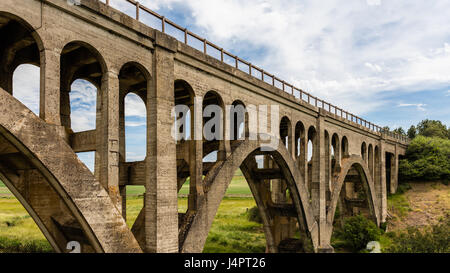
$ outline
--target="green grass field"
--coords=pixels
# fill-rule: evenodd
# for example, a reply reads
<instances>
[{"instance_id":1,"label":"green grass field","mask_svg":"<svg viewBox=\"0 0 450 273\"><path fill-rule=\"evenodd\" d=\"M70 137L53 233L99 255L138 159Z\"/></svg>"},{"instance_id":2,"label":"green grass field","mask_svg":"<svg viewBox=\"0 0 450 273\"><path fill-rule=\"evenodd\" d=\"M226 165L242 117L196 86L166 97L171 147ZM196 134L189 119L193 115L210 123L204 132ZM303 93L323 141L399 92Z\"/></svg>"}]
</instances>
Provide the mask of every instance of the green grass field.
<instances>
[{"instance_id":1,"label":"green grass field","mask_svg":"<svg viewBox=\"0 0 450 273\"><path fill-rule=\"evenodd\" d=\"M248 221L247 216L247 210L255 206L255 203L245 179L240 172L237 172L227 191L226 196L220 206L210 231L204 250L205 253L216 253L227 252L246 253L265 252L265 237L263 231L262 225L257 223ZM0 252L52 252L52 249L39 229L27 212L6 187L0 181ZM127 224L131 227L140 211L143 205L143 199L144 187L140 186L127 186ZM184 212L187 208L187 197L189 186L187 182L180 191L179 198L179 211Z\"/></svg>"}]
</instances>

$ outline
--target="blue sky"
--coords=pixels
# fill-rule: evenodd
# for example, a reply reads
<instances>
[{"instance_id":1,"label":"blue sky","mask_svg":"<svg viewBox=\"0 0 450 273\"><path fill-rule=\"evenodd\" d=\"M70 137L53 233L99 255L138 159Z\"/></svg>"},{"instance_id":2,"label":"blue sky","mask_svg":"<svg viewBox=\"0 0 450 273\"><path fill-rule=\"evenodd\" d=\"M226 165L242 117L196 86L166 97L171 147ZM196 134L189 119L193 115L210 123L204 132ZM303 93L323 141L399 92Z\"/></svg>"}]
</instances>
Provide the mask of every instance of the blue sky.
<instances>
[{"instance_id":1,"label":"blue sky","mask_svg":"<svg viewBox=\"0 0 450 273\"><path fill-rule=\"evenodd\" d=\"M141 3L236 55L317 96L379 125L394 128L401 126L406 128L426 118L440 120L450 126L450 20L448 15L450 0L415 1L357 0L342 1L336 0L281 0L277 1L255 0L242 1L234 0L140 0ZM127 100L127 156L130 161L143 159L145 152L145 108L138 97L129 96ZM72 121L75 130L92 129L95 123L95 89L86 82L77 80L72 87ZM39 70L30 66L21 66L15 74L14 93L35 112L38 108ZM113 6L133 16L135 10L124 0L110 0ZM141 14L142 21L156 27L157 22ZM88 165L92 165L93 155L81 155Z\"/></svg>"}]
</instances>

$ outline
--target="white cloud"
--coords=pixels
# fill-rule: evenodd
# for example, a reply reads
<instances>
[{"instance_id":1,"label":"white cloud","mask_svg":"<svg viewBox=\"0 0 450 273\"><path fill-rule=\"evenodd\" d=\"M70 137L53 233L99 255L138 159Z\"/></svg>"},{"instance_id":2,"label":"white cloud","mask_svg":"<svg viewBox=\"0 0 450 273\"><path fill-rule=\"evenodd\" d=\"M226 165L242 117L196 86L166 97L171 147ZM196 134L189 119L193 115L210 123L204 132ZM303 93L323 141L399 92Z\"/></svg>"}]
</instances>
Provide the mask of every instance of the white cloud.
<instances>
[{"instance_id":1,"label":"white cloud","mask_svg":"<svg viewBox=\"0 0 450 273\"><path fill-rule=\"evenodd\" d=\"M144 103L140 97L132 93L129 93L125 98L125 116L128 117L132 117L132 116L136 117L145 118L146 116L146 108Z\"/></svg>"},{"instance_id":2,"label":"white cloud","mask_svg":"<svg viewBox=\"0 0 450 273\"><path fill-rule=\"evenodd\" d=\"M33 65L26 64L24 65L20 65L15 71L13 77L13 95L26 106L37 115L39 115L40 88L40 68Z\"/></svg>"},{"instance_id":3,"label":"white cloud","mask_svg":"<svg viewBox=\"0 0 450 273\"><path fill-rule=\"evenodd\" d=\"M242 52L249 56L249 61L311 93L358 114L362 114L374 110L386 102L380 99L382 93L395 91L412 92L423 90L433 90L450 85L450 22L446 13L441 11L450 9L450 2L443 0L435 1L432 6L426 1L384 1L376 0L342 1L335 0L313 1L282 0L278 1L256 0L243 1L233 0L228 1L210 0L185 1L179 0L142 0L141 4L154 8L172 8L177 4L190 19L195 31L205 35L209 40L234 53Z\"/></svg>"},{"instance_id":4,"label":"white cloud","mask_svg":"<svg viewBox=\"0 0 450 273\"><path fill-rule=\"evenodd\" d=\"M381 0L366 0L368 5L371 6L377 6L381 5Z\"/></svg>"},{"instance_id":5,"label":"white cloud","mask_svg":"<svg viewBox=\"0 0 450 273\"><path fill-rule=\"evenodd\" d=\"M407 104L402 103L398 104L398 107L415 107L419 110L421 111L425 111L427 109L423 108L427 105L425 104Z\"/></svg>"}]
</instances>

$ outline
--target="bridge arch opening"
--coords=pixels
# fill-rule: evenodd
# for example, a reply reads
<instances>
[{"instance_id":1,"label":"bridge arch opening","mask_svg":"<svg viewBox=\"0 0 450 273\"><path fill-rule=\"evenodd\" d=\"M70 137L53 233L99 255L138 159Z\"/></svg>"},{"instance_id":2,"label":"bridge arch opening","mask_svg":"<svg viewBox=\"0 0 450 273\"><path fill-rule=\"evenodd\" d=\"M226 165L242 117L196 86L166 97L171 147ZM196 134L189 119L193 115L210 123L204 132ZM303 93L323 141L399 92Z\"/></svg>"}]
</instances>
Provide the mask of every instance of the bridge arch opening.
<instances>
[{"instance_id":1,"label":"bridge arch opening","mask_svg":"<svg viewBox=\"0 0 450 273\"><path fill-rule=\"evenodd\" d=\"M341 145L341 149L342 157L348 157L349 155L349 144L348 140L346 136L343 136Z\"/></svg>"},{"instance_id":2,"label":"bridge arch opening","mask_svg":"<svg viewBox=\"0 0 450 273\"><path fill-rule=\"evenodd\" d=\"M77 218L72 212L70 207L54 188L53 183L42 171L41 167L36 163L34 158L29 156L21 145L17 145L15 137L12 141L10 133L0 125L0 192L4 193L3 188L4 184L11 194L5 198L11 198L11 195L15 197L34 222L48 243L43 243L41 236L32 235L31 238L36 238L38 239L28 241L27 238L15 237L20 240L25 239L24 243L30 244L29 249L16 245L21 250L25 252L33 251L58 252L68 252L66 246L69 241L78 241L81 245L81 252L94 252L95 250L84 231L82 230ZM17 203L13 204L9 204L17 208ZM25 217L24 220L25 224L29 224ZM20 220L14 224L21 225ZM7 154L2 153L9 150Z\"/></svg>"},{"instance_id":3,"label":"bridge arch opening","mask_svg":"<svg viewBox=\"0 0 450 273\"><path fill-rule=\"evenodd\" d=\"M331 140L332 152L332 164L331 162L332 167L331 167L333 171L336 167L336 166L340 166L341 159L340 154L340 145L339 136L335 133L334 133Z\"/></svg>"},{"instance_id":4,"label":"bridge arch opening","mask_svg":"<svg viewBox=\"0 0 450 273\"><path fill-rule=\"evenodd\" d=\"M83 139L90 139L90 143L95 143L97 138L102 135L96 133L96 129L101 124L103 112L101 107L104 94L102 90L106 88L104 77L107 70L104 60L100 53L91 45L82 41L74 41L65 45L61 51L60 58L60 119L61 125L65 127L70 139L79 136ZM100 174L99 169L101 168L99 161L101 154L96 149L95 145L84 145L79 149L74 149L78 156L98 178Z\"/></svg>"},{"instance_id":5,"label":"bridge arch opening","mask_svg":"<svg viewBox=\"0 0 450 273\"><path fill-rule=\"evenodd\" d=\"M307 149L308 157L308 161L307 176L306 174L308 188L311 195L312 185L313 181L318 181L318 177L319 173L318 166L319 159L318 150L317 148L319 143L318 143L316 130L314 126L310 126L308 130L308 145Z\"/></svg>"},{"instance_id":6,"label":"bridge arch opening","mask_svg":"<svg viewBox=\"0 0 450 273\"><path fill-rule=\"evenodd\" d=\"M386 186L386 191L387 195L390 195L395 192L394 186L396 182L396 178L397 174L395 167L395 156L393 153L387 152L385 154L385 158Z\"/></svg>"},{"instance_id":7,"label":"bridge arch opening","mask_svg":"<svg viewBox=\"0 0 450 273\"><path fill-rule=\"evenodd\" d=\"M194 140L195 134L194 121L195 117L194 112L194 105L195 93L191 85L185 80L177 79L174 84L174 104L179 110L178 115L174 117L176 130L174 131L177 147L177 151L185 151L181 153L177 152L177 187L179 195L178 202L179 208L178 210L181 215L186 215L188 208L190 198L194 203L196 192L196 178L192 182L190 178L199 175L204 175L195 173L196 169L203 165L203 157L213 151L203 151L202 141ZM186 151L190 151L188 157ZM182 222L182 216L178 219Z\"/></svg>"},{"instance_id":8,"label":"bridge arch opening","mask_svg":"<svg viewBox=\"0 0 450 273\"><path fill-rule=\"evenodd\" d=\"M297 158L302 157L300 158L304 158L304 156L301 156L304 152L306 148L305 147L305 141L304 143L305 135L305 128L302 122L300 121L299 120L296 124L295 129L295 157Z\"/></svg>"},{"instance_id":9,"label":"bridge arch opening","mask_svg":"<svg viewBox=\"0 0 450 273\"><path fill-rule=\"evenodd\" d=\"M122 200L122 215L129 225L134 224L140 210L144 206L143 202L139 202L139 197L145 193L145 181L129 181L130 174L126 173L131 171L130 166L145 165L145 160L147 156L147 98L150 76L147 70L140 64L134 62L130 62L123 65L118 75L119 83L119 161L124 167L119 169L119 177L126 178L119 187ZM135 203L133 210L129 209L128 203Z\"/></svg>"},{"instance_id":10,"label":"bridge arch opening","mask_svg":"<svg viewBox=\"0 0 450 273\"><path fill-rule=\"evenodd\" d=\"M252 145L246 143L231 154L232 160L228 160L218 167L217 172L206 174L205 181L208 189L205 194L212 197L205 197L204 204L196 217L203 220L193 221L189 229L180 236L181 249L183 252L200 251L203 244L207 242L206 252L211 251L211 245L215 252L220 251L214 248L218 244L233 244L237 252L243 252L243 248L249 249L253 252L306 252L313 251L313 244L309 235L305 215L310 211L302 207L307 197L299 194L299 185L303 186L300 177L294 176L290 171L299 172L291 168L297 168L291 156L283 146L272 152L263 152L255 145L256 150L251 149ZM261 236L251 242L252 246L244 245L242 249L238 244L249 243L246 239L228 231L239 231L239 227L223 223L221 218L226 217L227 195L235 181L229 176L221 172L232 172L236 175L234 171L238 169L242 170L242 175L248 185L252 196L255 202L241 208L242 217L248 216L245 211L256 204L255 208L261 219L262 224L258 227L254 224L247 224L243 231L248 230L251 225L264 230L266 240L265 245L261 244ZM228 240L218 235L217 228L226 227ZM202 237L206 227L210 234L203 242ZM264 157L263 169L258 159L260 155ZM203 226L206 220L212 226ZM256 241L260 242L257 246L253 245ZM239 223L248 222L241 219ZM283 160L289 160L289 164Z\"/></svg>"},{"instance_id":11,"label":"bridge arch opening","mask_svg":"<svg viewBox=\"0 0 450 273\"><path fill-rule=\"evenodd\" d=\"M60 97L60 107L61 125L65 126L68 130L72 130L72 118L78 118L82 115L72 115L72 111L79 108L83 109L87 103L91 106L83 115L96 116L94 127L91 123L89 130L95 129L100 122L101 114L101 108L102 90L105 88L103 78L107 70L106 65L101 55L93 46L81 41L74 41L65 45L61 52L60 67L60 88L61 92ZM73 90L77 92L72 93L76 80L79 86L79 90ZM82 127L79 132L88 130ZM83 124L83 120L79 123ZM81 102L81 105L76 104Z\"/></svg>"},{"instance_id":12,"label":"bridge arch opening","mask_svg":"<svg viewBox=\"0 0 450 273\"><path fill-rule=\"evenodd\" d=\"M287 150L291 152L293 147L292 146L292 129L291 122L288 117L284 116L281 120L280 122L279 131L280 138L283 144L287 149Z\"/></svg>"},{"instance_id":13,"label":"bridge arch opening","mask_svg":"<svg viewBox=\"0 0 450 273\"><path fill-rule=\"evenodd\" d=\"M32 26L23 19L9 13L4 12L0 12L0 55L2 59L0 63L0 87L15 97L25 105L37 115L39 116L40 106L41 78L43 71L41 68L41 63L45 58L42 41L38 34L34 30Z\"/></svg>"},{"instance_id":14,"label":"bridge arch opening","mask_svg":"<svg viewBox=\"0 0 450 273\"><path fill-rule=\"evenodd\" d=\"M224 108L224 104L222 99L220 95L215 91L208 91L203 98L203 142L203 146L204 154L206 150L207 151L217 151L216 160L221 161L225 160L226 156L226 148L224 127L225 121Z\"/></svg>"},{"instance_id":15,"label":"bridge arch opening","mask_svg":"<svg viewBox=\"0 0 450 273\"><path fill-rule=\"evenodd\" d=\"M339 196L334 197L332 201L333 207L331 213L333 213L329 223L332 225L331 239L331 243L336 252L346 252L347 250L345 245L342 241L341 232L343 226L347 218L354 216L361 215L366 218L373 221L376 225L378 224L374 201L373 200L373 189L371 186L371 178L365 173L368 171L367 167L363 167L364 161L360 160L351 160L348 157L347 161L351 161L350 164L345 164L344 169L339 173L336 184L341 187L338 192L334 191Z\"/></svg>"},{"instance_id":16,"label":"bridge arch opening","mask_svg":"<svg viewBox=\"0 0 450 273\"><path fill-rule=\"evenodd\" d=\"M249 125L248 114L246 110L245 105L242 101L237 100L232 103L230 113L230 142L232 151L241 141L246 139L249 135Z\"/></svg>"},{"instance_id":17,"label":"bridge arch opening","mask_svg":"<svg viewBox=\"0 0 450 273\"><path fill-rule=\"evenodd\" d=\"M368 149L368 166L370 173L369 175L373 178L374 176L374 153L372 144L369 144Z\"/></svg>"},{"instance_id":18,"label":"bridge arch opening","mask_svg":"<svg viewBox=\"0 0 450 273\"><path fill-rule=\"evenodd\" d=\"M23 155L5 138L0 134L0 194L2 206L0 222L9 224L0 225L0 232L2 237L11 242L3 245L7 249L0 249L0 252L29 252L51 252L59 247L48 231L46 226L33 208L29 199L32 194L26 195L18 187L16 178L22 176L22 182L26 184L25 173L31 178L32 173L26 168L29 162L23 159ZM7 12L0 12L0 88L12 95L36 115L40 117L40 108L41 76L43 72L41 63L45 56L41 39L30 24L23 19ZM27 237L21 231L24 225L35 231ZM15 164L19 164L21 169L15 173Z\"/></svg>"},{"instance_id":19,"label":"bridge arch opening","mask_svg":"<svg viewBox=\"0 0 450 273\"><path fill-rule=\"evenodd\" d=\"M363 142L361 146L361 155L364 161L367 163L367 146L365 142Z\"/></svg>"}]
</instances>

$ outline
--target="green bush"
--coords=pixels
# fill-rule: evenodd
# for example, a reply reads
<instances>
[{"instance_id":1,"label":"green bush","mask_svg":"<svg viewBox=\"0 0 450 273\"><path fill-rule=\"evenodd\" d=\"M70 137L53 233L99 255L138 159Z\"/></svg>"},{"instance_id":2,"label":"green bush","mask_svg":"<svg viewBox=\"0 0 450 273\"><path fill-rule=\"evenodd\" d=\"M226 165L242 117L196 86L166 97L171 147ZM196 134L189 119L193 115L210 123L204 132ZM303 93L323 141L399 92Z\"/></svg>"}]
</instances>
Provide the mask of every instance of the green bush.
<instances>
[{"instance_id":1,"label":"green bush","mask_svg":"<svg viewBox=\"0 0 450 273\"><path fill-rule=\"evenodd\" d=\"M405 232L394 234L390 234L393 243L384 252L397 253L450 253L450 217L447 215L446 219L437 224L422 230L415 228L410 228Z\"/></svg>"},{"instance_id":2,"label":"green bush","mask_svg":"<svg viewBox=\"0 0 450 273\"><path fill-rule=\"evenodd\" d=\"M422 180L427 181L431 181L440 180L447 183L450 178L450 140L446 139L425 137L423 136L418 136L413 139L408 147L406 154L406 159L400 160L399 165L399 177L400 181Z\"/></svg>"},{"instance_id":3,"label":"green bush","mask_svg":"<svg viewBox=\"0 0 450 273\"><path fill-rule=\"evenodd\" d=\"M382 231L378 228L374 222L368 219L361 215L358 215L347 218L344 222L342 229L338 231L337 237L342 241L343 246L351 249L356 252L360 251L366 248L368 242L373 241L377 241L381 237Z\"/></svg>"},{"instance_id":4,"label":"green bush","mask_svg":"<svg viewBox=\"0 0 450 273\"><path fill-rule=\"evenodd\" d=\"M262 223L262 219L258 208L259 207L255 206L248 210L248 220L254 222L258 223Z\"/></svg>"}]
</instances>

